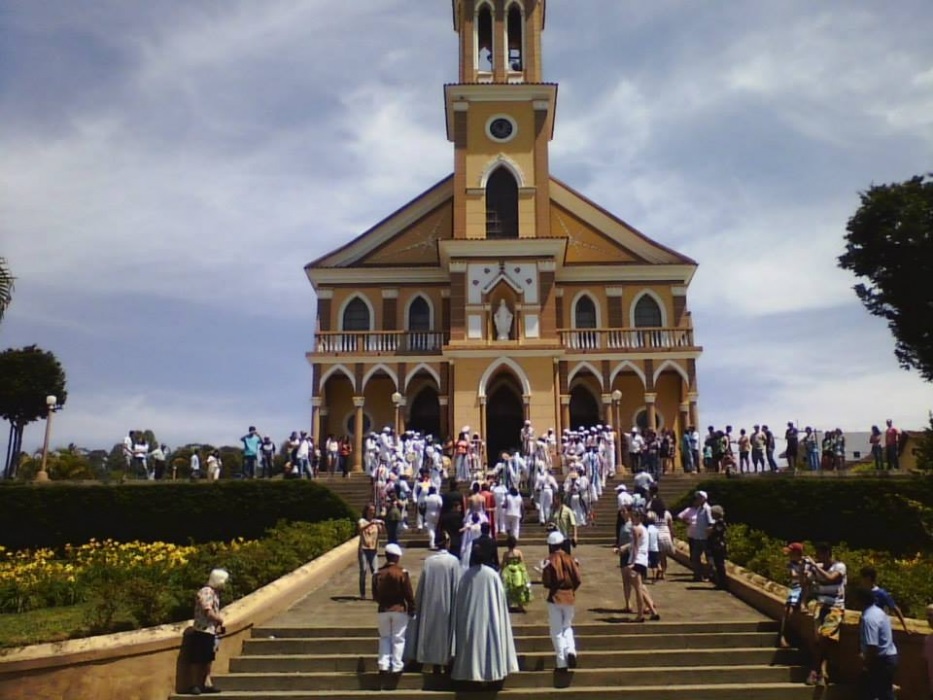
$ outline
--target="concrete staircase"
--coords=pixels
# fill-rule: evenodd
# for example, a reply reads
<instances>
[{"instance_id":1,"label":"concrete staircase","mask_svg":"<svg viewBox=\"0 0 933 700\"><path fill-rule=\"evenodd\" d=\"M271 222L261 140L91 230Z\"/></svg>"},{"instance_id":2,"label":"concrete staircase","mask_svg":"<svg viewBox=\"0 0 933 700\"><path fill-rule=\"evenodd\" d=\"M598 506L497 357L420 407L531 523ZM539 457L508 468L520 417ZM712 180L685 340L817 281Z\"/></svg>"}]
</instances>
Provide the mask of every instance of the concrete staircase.
<instances>
[{"instance_id":1,"label":"concrete staircase","mask_svg":"<svg viewBox=\"0 0 933 700\"><path fill-rule=\"evenodd\" d=\"M652 586L652 595L661 602L662 622L638 624L619 609L621 584L607 545L612 543L615 518L614 483L598 503L596 525L582 529L578 555L584 563L585 577L574 626L580 652L578 669L566 674L556 674L542 593L537 585L528 615L511 615L521 671L507 678L501 689L456 688L448 677L414 669L398 677L380 677L376 668L375 610L371 602L355 600L356 564L268 625L254 629L241 654L231 660L229 672L213 679L228 700L290 699L294 700L366 698L377 694L400 700L424 698L493 697L539 700L552 694L569 698L650 697L656 700L782 700L807 699L842 700L852 697L849 688L812 689L803 684L806 673L799 651L777 648L777 627L727 594L691 583L689 572L673 563L667 581ZM533 510L528 511L521 538L533 581L539 579L532 566L543 554L545 533ZM361 477L325 480L358 509L371 499L368 480ZM403 547L411 550L402 561L417 581L427 538L411 529L403 535ZM673 477L662 491L670 503L692 487L693 479Z\"/></svg>"},{"instance_id":2,"label":"concrete staircase","mask_svg":"<svg viewBox=\"0 0 933 700\"><path fill-rule=\"evenodd\" d=\"M689 697L695 700L780 700L813 698L814 690L803 685L805 674L795 651L775 649L776 627L771 622L659 623L648 625L618 624L587 624L574 627L581 650L579 669L565 675L553 672L553 652L545 625L514 625L521 671L507 678L498 694L504 697L540 700L542 692L570 698L637 697L648 696L662 700ZM319 698L359 698L378 692L398 700L411 700L424 697L453 698L460 694L447 676L412 671L391 679L378 676L375 665L376 640L372 628L319 628L274 626L256 629L239 657L232 660L229 674L214 678L225 698L288 698L296 700Z\"/></svg>"}]
</instances>

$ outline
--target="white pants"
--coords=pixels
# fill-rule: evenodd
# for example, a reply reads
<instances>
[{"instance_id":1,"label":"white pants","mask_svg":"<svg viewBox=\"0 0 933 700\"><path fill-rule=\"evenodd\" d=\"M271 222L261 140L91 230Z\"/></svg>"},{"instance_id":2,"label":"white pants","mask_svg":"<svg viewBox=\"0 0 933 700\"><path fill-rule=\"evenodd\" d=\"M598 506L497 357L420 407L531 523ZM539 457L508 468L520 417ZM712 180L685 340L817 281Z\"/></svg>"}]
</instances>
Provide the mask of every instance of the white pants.
<instances>
[{"instance_id":1,"label":"white pants","mask_svg":"<svg viewBox=\"0 0 933 700\"><path fill-rule=\"evenodd\" d=\"M496 525L498 533L506 533L507 522L505 507L499 508L498 506L496 509Z\"/></svg>"},{"instance_id":2,"label":"white pants","mask_svg":"<svg viewBox=\"0 0 933 700\"><path fill-rule=\"evenodd\" d=\"M547 521L551 514L553 499L553 491L550 489L544 489L540 492L538 514L540 524L543 524Z\"/></svg>"},{"instance_id":3,"label":"white pants","mask_svg":"<svg viewBox=\"0 0 933 700\"><path fill-rule=\"evenodd\" d=\"M518 541L520 530L520 516L506 516L506 532L514 536Z\"/></svg>"},{"instance_id":4,"label":"white pants","mask_svg":"<svg viewBox=\"0 0 933 700\"><path fill-rule=\"evenodd\" d=\"M400 672L404 669L403 655L405 643L405 635L409 619L407 612L379 612L378 616L379 652L377 665L380 671L390 671L396 673Z\"/></svg>"},{"instance_id":5,"label":"white pants","mask_svg":"<svg viewBox=\"0 0 933 700\"><path fill-rule=\"evenodd\" d=\"M436 512L432 513L428 512L425 517L425 524L428 535L429 548L434 549L436 545L436 534L439 517L439 513Z\"/></svg>"},{"instance_id":6,"label":"white pants","mask_svg":"<svg viewBox=\"0 0 933 700\"><path fill-rule=\"evenodd\" d=\"M564 668L568 667L567 658L568 654L576 654L575 641L572 626L575 611L573 605L564 605L552 603L548 603L549 629L556 656L556 668Z\"/></svg>"}]
</instances>

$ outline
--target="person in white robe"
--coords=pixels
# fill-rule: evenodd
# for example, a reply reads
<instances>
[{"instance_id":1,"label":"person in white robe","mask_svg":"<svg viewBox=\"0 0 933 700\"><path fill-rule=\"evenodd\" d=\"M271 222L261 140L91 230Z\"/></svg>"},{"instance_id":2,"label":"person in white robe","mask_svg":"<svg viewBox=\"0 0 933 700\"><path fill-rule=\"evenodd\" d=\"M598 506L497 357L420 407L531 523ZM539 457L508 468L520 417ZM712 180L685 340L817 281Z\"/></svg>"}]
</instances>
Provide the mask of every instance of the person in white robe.
<instances>
[{"instance_id":1,"label":"person in white robe","mask_svg":"<svg viewBox=\"0 0 933 700\"><path fill-rule=\"evenodd\" d=\"M481 535L481 524L488 521L484 513L469 513L466 518L462 533L460 559L462 567L466 570L471 564L472 543Z\"/></svg>"},{"instance_id":2,"label":"person in white robe","mask_svg":"<svg viewBox=\"0 0 933 700\"><path fill-rule=\"evenodd\" d=\"M454 607L455 641L455 655L450 678L457 681L495 683L503 680L506 676L519 670L505 590L497 572L479 562L482 558L481 553L477 553L472 566L462 575Z\"/></svg>"},{"instance_id":3,"label":"person in white robe","mask_svg":"<svg viewBox=\"0 0 933 700\"><path fill-rule=\"evenodd\" d=\"M404 656L405 661L415 661L421 664L431 664L437 673L450 664L454 654L454 624L453 609L463 571L457 558L448 552L449 538L446 533L441 533L438 552L426 558L418 584L415 600L418 613L408 626Z\"/></svg>"}]
</instances>

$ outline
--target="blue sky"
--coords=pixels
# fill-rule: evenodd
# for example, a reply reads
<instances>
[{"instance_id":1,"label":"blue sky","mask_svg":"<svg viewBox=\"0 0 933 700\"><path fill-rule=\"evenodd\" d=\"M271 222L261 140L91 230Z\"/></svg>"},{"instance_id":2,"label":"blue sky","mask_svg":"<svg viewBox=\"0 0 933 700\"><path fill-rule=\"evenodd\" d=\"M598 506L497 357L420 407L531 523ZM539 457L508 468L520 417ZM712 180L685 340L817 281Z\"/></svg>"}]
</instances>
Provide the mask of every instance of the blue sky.
<instances>
[{"instance_id":1,"label":"blue sky","mask_svg":"<svg viewBox=\"0 0 933 700\"><path fill-rule=\"evenodd\" d=\"M315 301L302 265L353 237L450 172L453 154L444 134L442 83L456 79L456 43L448 1L200 0L169 3L129 3L118 0L0 3L0 249L18 278L14 302L0 327L0 346L37 344L58 354L69 376L69 401L56 420L54 442L109 447L130 428L152 428L167 443L235 441L251 422L278 438L309 421L310 369L303 356L312 343ZM561 83L551 172L649 235L701 262L688 300L705 354L699 366L702 422L781 425L787 420L859 431L890 416L904 427L920 427L933 403L933 387L897 367L885 323L864 313L850 288L855 281L835 266L847 219L858 205L858 190L930 170L933 159L933 6L927 0L697 3L680 0L550 0L544 43L545 78ZM32 449L41 440L41 424L28 429L24 446Z\"/></svg>"}]
</instances>

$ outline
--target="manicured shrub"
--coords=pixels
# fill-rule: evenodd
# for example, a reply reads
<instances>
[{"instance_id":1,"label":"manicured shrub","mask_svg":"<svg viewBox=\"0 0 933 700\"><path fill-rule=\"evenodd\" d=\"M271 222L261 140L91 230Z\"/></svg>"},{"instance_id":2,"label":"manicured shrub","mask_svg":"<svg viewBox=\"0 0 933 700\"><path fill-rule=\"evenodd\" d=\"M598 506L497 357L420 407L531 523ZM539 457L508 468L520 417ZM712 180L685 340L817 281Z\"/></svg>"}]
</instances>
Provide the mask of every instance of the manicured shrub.
<instances>
[{"instance_id":1,"label":"manicured shrub","mask_svg":"<svg viewBox=\"0 0 933 700\"><path fill-rule=\"evenodd\" d=\"M852 547L912 556L919 552L933 553L933 477L917 477L906 479L864 478L796 478L783 476L770 478L708 480L699 483L696 488L708 491L711 503L723 505L728 522L743 524L783 541L824 540L836 544L844 542ZM689 504L689 494L673 507L675 512Z\"/></svg>"},{"instance_id":2,"label":"manicured shrub","mask_svg":"<svg viewBox=\"0 0 933 700\"><path fill-rule=\"evenodd\" d=\"M238 537L254 539L281 520L308 522L352 518L356 515L341 498L329 489L311 481L236 480L215 482L143 482L118 485L82 484L0 485L0 545L10 549L61 548L66 544L79 545L94 539L102 540L185 543L194 542L228 541Z\"/></svg>"},{"instance_id":3,"label":"manicured shrub","mask_svg":"<svg viewBox=\"0 0 933 700\"><path fill-rule=\"evenodd\" d=\"M67 546L57 554L48 549L10 551L0 551L0 612L15 613L40 608L87 603L84 622L86 634L98 634L183 620L191 616L195 592L204 584L212 568L225 567L232 575L222 598L225 605L294 570L344 542L355 534L355 522L345 519L313 523L280 523L267 531L262 539L207 543L183 546L164 543L93 541L78 547ZM66 634L72 630L58 630Z\"/></svg>"}]
</instances>

